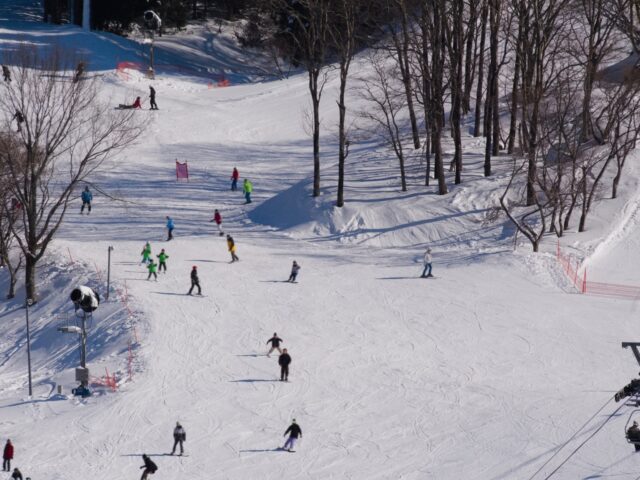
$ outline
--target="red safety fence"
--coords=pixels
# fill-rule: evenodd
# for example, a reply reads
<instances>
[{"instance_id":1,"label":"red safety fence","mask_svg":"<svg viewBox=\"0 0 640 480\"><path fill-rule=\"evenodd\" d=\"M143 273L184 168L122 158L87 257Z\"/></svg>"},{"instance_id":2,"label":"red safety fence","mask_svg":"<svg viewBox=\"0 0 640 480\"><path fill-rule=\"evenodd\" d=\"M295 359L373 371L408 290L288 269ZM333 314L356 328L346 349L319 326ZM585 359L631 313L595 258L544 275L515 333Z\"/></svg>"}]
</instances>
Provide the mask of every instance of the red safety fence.
<instances>
[{"instance_id":1,"label":"red safety fence","mask_svg":"<svg viewBox=\"0 0 640 480\"><path fill-rule=\"evenodd\" d=\"M231 86L231 83L224 73L218 74L176 65L155 63L154 70L156 74L164 74L183 75L202 78L207 81L207 85L209 89L216 87L218 88ZM124 80L129 80L130 76L127 70L136 71L147 74L148 66L139 63L127 61L122 61L117 63L116 68L116 72L119 77Z\"/></svg>"},{"instance_id":2,"label":"red safety fence","mask_svg":"<svg viewBox=\"0 0 640 480\"><path fill-rule=\"evenodd\" d=\"M574 262L570 256L564 253L561 248L558 240L556 257L558 262L566 275L573 285L580 293L594 295L632 299L640 299L640 286L617 284L601 282L596 282L587 280L587 268L582 269L582 273L579 273L581 267L578 258Z\"/></svg>"}]
</instances>

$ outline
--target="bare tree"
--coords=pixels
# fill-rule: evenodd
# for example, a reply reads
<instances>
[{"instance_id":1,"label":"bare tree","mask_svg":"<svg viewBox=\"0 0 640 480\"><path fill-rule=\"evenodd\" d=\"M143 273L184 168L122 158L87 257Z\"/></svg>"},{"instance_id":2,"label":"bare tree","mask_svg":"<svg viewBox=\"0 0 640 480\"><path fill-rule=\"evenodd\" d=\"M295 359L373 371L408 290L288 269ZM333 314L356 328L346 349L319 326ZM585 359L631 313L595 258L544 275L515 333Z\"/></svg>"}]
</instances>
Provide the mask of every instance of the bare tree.
<instances>
[{"instance_id":1,"label":"bare tree","mask_svg":"<svg viewBox=\"0 0 640 480\"><path fill-rule=\"evenodd\" d=\"M400 77L398 71L399 67L397 63L390 65L385 64L386 57L379 54L372 54L370 59L373 70L373 77L362 77L359 92L369 106L361 111L359 115L366 120L367 124L363 128L380 139L392 149L399 163L401 186L403 192L407 190L405 167L405 150L403 146L404 135L401 120L408 111L406 97L403 86L394 80Z\"/></svg>"},{"instance_id":2,"label":"bare tree","mask_svg":"<svg viewBox=\"0 0 640 480\"><path fill-rule=\"evenodd\" d=\"M0 238L0 268L6 268L9 275L9 289L6 297L10 299L15 297L15 288L18 277L18 272L22 265L22 254L14 254L15 239L13 231L19 228L16 225L23 210L21 205L13 195L10 187L11 185L6 171L7 169L5 163L0 163L0 206Z\"/></svg>"},{"instance_id":3,"label":"bare tree","mask_svg":"<svg viewBox=\"0 0 640 480\"><path fill-rule=\"evenodd\" d=\"M97 171L105 160L134 142L142 131L141 122L136 120L134 110L118 111L98 99L98 79L86 76L80 81L72 82L76 61L68 61L60 51L41 51L25 47L17 52L10 62L16 66L12 82L5 82L0 91L0 109L3 115L3 130L15 132L9 136L0 136L0 156L7 169L11 190L23 207L21 229L12 226L12 232L25 258L25 278L27 298L37 299L36 278L37 266L61 224L77 185ZM18 119L18 133L14 127L13 117Z\"/></svg>"},{"instance_id":4,"label":"bare tree","mask_svg":"<svg viewBox=\"0 0 640 480\"><path fill-rule=\"evenodd\" d=\"M292 26L286 37L292 42L297 53L295 59L305 67L308 77L308 86L311 99L312 111L312 125L314 178L313 197L320 196L320 103L323 91L327 78L327 58L330 40L329 32L330 22L331 0L303 0L293 3L287 0L272 0L274 7L282 11L287 16Z\"/></svg>"}]
</instances>

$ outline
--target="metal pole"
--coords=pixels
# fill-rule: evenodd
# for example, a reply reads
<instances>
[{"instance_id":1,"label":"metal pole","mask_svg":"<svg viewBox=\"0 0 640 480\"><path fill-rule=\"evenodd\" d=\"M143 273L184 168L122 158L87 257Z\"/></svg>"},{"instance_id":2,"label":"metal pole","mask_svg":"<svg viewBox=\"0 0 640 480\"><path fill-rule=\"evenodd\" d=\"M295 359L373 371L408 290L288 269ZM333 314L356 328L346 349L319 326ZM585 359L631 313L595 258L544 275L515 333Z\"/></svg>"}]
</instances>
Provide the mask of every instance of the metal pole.
<instances>
[{"instance_id":1,"label":"metal pole","mask_svg":"<svg viewBox=\"0 0 640 480\"><path fill-rule=\"evenodd\" d=\"M109 246L108 249L108 261L107 282L107 290L105 298L105 300L109 300L110 288L110 273L111 257L111 253L113 249L113 246Z\"/></svg>"},{"instance_id":2,"label":"metal pole","mask_svg":"<svg viewBox=\"0 0 640 480\"><path fill-rule=\"evenodd\" d=\"M33 393L32 392L32 379L31 366L30 343L30 336L29 313L29 308L32 304L32 300L29 298L27 298L25 303L26 311L27 338L27 344L28 366L28 379L29 393L29 397L32 397Z\"/></svg>"},{"instance_id":3,"label":"metal pole","mask_svg":"<svg viewBox=\"0 0 640 480\"><path fill-rule=\"evenodd\" d=\"M81 367L86 369L86 319L87 313L83 311L82 321L81 344Z\"/></svg>"}]
</instances>

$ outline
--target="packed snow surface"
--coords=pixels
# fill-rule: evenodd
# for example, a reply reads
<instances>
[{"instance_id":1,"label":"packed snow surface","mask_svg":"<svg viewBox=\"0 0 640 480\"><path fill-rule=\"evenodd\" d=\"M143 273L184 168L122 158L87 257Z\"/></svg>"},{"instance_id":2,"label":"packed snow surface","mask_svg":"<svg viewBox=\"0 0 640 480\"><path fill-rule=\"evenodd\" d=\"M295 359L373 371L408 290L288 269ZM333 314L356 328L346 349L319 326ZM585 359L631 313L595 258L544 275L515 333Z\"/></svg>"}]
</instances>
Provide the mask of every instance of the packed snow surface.
<instances>
[{"instance_id":1,"label":"packed snow surface","mask_svg":"<svg viewBox=\"0 0 640 480\"><path fill-rule=\"evenodd\" d=\"M238 80L225 88L212 87L193 64L207 61L196 54L209 31L163 38L165 57L177 63L184 48L184 71L168 71L153 81L160 110L135 112L149 125L140 143L109 162L91 182L96 188L90 216L71 211L40 272L42 300L30 309L34 375L34 398L27 398L26 338L22 287L16 301L0 303L0 443L11 437L16 449L14 464L34 480L105 480L137 478L143 452L159 465L156 479L527 479L556 453L536 478L544 478L616 410L611 396L639 370L631 353L620 348L620 341L639 341L637 301L578 295L564 278L554 259L555 239L551 235L538 255L520 239L514 252L513 228L494 211L511 167L509 159L497 158L493 178L482 177L482 142L467 137L464 182L442 198L424 184L424 165L417 154L409 160L409 192L400 192L397 161L384 147L358 142L348 157L345 208L335 209L335 79L329 80L323 99L322 197L311 199L312 146L303 124L308 103L306 75L297 72L285 80L260 81L234 48L205 51L218 60L207 73ZM639 201L636 162L632 162L619 198L599 204L584 235L569 231L562 245L603 281L638 283ZM113 71L119 61L140 62L141 48L131 41L74 29L0 19L0 41L6 50L18 39L82 47L82 55L95 60L90 72L102 75L103 100L117 103L148 95L149 82L134 70L123 77ZM115 393L104 387L85 400L69 396L78 355L76 338L56 332L58 326L75 322L68 296L74 285L87 284L105 294L107 247L112 245L111 297L95 313L89 335L89 367L96 378L115 371L121 385ZM624 407L555 474L554 478L638 478L640 458L625 441L623 429L633 407ZM156 256L163 247L169 256L168 272L149 282L138 252L148 240ZM272 332L281 336L293 359L289 383L280 382L277 356L265 357ZM241 261L231 264L226 242L210 222L215 208L221 210L224 232L233 234ZM254 183L253 203L245 205L241 192L229 191L232 167ZM304 433L294 455L277 450L293 417ZM169 456L176 420L187 430L186 456ZM425 247L432 247L435 279L420 279ZM197 265L204 296L187 296L190 269ZM175 160L189 162L190 182L175 182ZM286 282L293 259L302 266L296 285ZM176 221L175 239L166 243L165 215ZM563 451L557 450L605 404L603 408ZM223 29L218 45L229 45L233 32ZM359 108L357 94L348 100ZM129 348L133 357L129 382ZM0 272L2 293L7 282Z\"/></svg>"}]
</instances>

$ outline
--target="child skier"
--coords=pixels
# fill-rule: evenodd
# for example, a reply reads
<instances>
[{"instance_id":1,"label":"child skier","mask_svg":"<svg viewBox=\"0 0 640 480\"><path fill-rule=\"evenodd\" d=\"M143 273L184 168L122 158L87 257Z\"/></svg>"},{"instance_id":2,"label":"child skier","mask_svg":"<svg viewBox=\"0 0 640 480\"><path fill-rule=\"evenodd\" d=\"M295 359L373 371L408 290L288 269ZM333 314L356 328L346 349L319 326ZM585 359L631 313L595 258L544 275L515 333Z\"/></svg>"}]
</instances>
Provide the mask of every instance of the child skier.
<instances>
[{"instance_id":1,"label":"child skier","mask_svg":"<svg viewBox=\"0 0 640 480\"><path fill-rule=\"evenodd\" d=\"M422 273L421 278L426 278L433 277L432 272L431 274L432 268L432 261L431 248L427 248L427 249L424 256L424 269ZM427 271L428 269L428 273L427 275Z\"/></svg>"},{"instance_id":2,"label":"child skier","mask_svg":"<svg viewBox=\"0 0 640 480\"><path fill-rule=\"evenodd\" d=\"M194 287L197 286L198 290L198 295L201 295L201 287L200 287L198 275L197 270L197 266L193 266L192 269L190 276L191 282L191 287L189 291L188 290L188 295L191 295Z\"/></svg>"},{"instance_id":3,"label":"child skier","mask_svg":"<svg viewBox=\"0 0 640 480\"><path fill-rule=\"evenodd\" d=\"M222 219L221 215L217 209L216 210L215 208L214 217L211 221L216 223L219 232L219 236L223 236L225 234L224 233L221 227Z\"/></svg>"},{"instance_id":4,"label":"child skier","mask_svg":"<svg viewBox=\"0 0 640 480\"><path fill-rule=\"evenodd\" d=\"M186 439L186 433L184 429L179 422L176 422L176 426L173 431L174 443L171 454L172 455L174 454L177 446L180 445L180 455L184 455L183 443Z\"/></svg>"},{"instance_id":5,"label":"child skier","mask_svg":"<svg viewBox=\"0 0 640 480\"><path fill-rule=\"evenodd\" d=\"M278 360L278 362L281 368L281 377L280 381L288 381L289 367L291 362L291 358L286 348L284 348L283 351Z\"/></svg>"},{"instance_id":6,"label":"child skier","mask_svg":"<svg viewBox=\"0 0 640 480\"><path fill-rule=\"evenodd\" d=\"M245 203L247 204L252 203L251 196L253 189L252 183L247 179L244 179L243 190L243 192L245 196L246 201Z\"/></svg>"},{"instance_id":7,"label":"child skier","mask_svg":"<svg viewBox=\"0 0 640 480\"><path fill-rule=\"evenodd\" d=\"M14 452L14 448L12 443L10 439L8 439L5 445L3 452L3 471L10 472L10 465L13 458Z\"/></svg>"},{"instance_id":8,"label":"child skier","mask_svg":"<svg viewBox=\"0 0 640 480\"><path fill-rule=\"evenodd\" d=\"M166 226L168 233L167 241L169 241L173 239L173 235L172 233L175 227L174 221L173 220L170 216L166 216Z\"/></svg>"},{"instance_id":9,"label":"child skier","mask_svg":"<svg viewBox=\"0 0 640 480\"><path fill-rule=\"evenodd\" d=\"M282 354L282 351L279 346L282 341L283 343L283 340L276 335L278 334L274 332L273 337L272 337L266 342L268 345L270 342L272 346L267 354L267 357L270 357L270 355L274 350L278 350L279 353Z\"/></svg>"},{"instance_id":10,"label":"child skier","mask_svg":"<svg viewBox=\"0 0 640 480\"><path fill-rule=\"evenodd\" d=\"M141 253L142 257L142 259L141 263L145 263L145 264L149 263L151 255L151 246L149 242L146 242L146 243Z\"/></svg>"},{"instance_id":11,"label":"child skier","mask_svg":"<svg viewBox=\"0 0 640 480\"><path fill-rule=\"evenodd\" d=\"M158 264L155 263L153 259L150 259L150 263L147 267L149 272L147 279L148 280L150 280L152 275L155 277L155 281L157 281L157 270Z\"/></svg>"},{"instance_id":12,"label":"child skier","mask_svg":"<svg viewBox=\"0 0 640 480\"><path fill-rule=\"evenodd\" d=\"M18 468L14 468L14 470L10 478L12 479L10 480L23 480L23 477L21 473Z\"/></svg>"},{"instance_id":13,"label":"child skier","mask_svg":"<svg viewBox=\"0 0 640 480\"><path fill-rule=\"evenodd\" d=\"M118 109L140 109L142 108L141 101L141 97L138 96L132 105L124 104L119 104Z\"/></svg>"},{"instance_id":14,"label":"child skier","mask_svg":"<svg viewBox=\"0 0 640 480\"><path fill-rule=\"evenodd\" d=\"M90 214L91 210L91 202L93 197L91 192L90 191L88 186L86 186L84 190L81 194L82 205L81 208L81 214L82 214L85 208L86 205L88 209L88 214Z\"/></svg>"},{"instance_id":15,"label":"child skier","mask_svg":"<svg viewBox=\"0 0 640 480\"><path fill-rule=\"evenodd\" d=\"M139 468L144 469L141 479L142 480L146 480L149 474L153 474L157 471L158 467L146 454L142 454L142 458L144 462L144 465Z\"/></svg>"},{"instance_id":16,"label":"child skier","mask_svg":"<svg viewBox=\"0 0 640 480\"><path fill-rule=\"evenodd\" d=\"M234 167L231 178L232 180L231 187L231 191L236 191L237 189L237 184L239 177L239 171Z\"/></svg>"},{"instance_id":17,"label":"child skier","mask_svg":"<svg viewBox=\"0 0 640 480\"><path fill-rule=\"evenodd\" d=\"M166 260L170 257L165 253L165 249L161 249L160 255L156 255L159 260L158 272L164 270L165 274L167 269L166 264Z\"/></svg>"},{"instance_id":18,"label":"child skier","mask_svg":"<svg viewBox=\"0 0 640 480\"><path fill-rule=\"evenodd\" d=\"M295 260L294 259L293 263L290 276L287 282L294 283L296 280L297 275L301 267L299 266Z\"/></svg>"},{"instance_id":19,"label":"child skier","mask_svg":"<svg viewBox=\"0 0 640 480\"><path fill-rule=\"evenodd\" d=\"M236 248L235 243L231 235L227 235L227 240L228 250L231 254L232 259L231 263L236 262L234 261L239 261L239 259L235 252L236 252Z\"/></svg>"},{"instance_id":20,"label":"child skier","mask_svg":"<svg viewBox=\"0 0 640 480\"><path fill-rule=\"evenodd\" d=\"M301 428L297 424L295 419L293 419L291 424L285 432L283 436L289 435L289 437L282 448L287 451L292 452L296 442L298 438L301 438L302 436Z\"/></svg>"}]
</instances>

